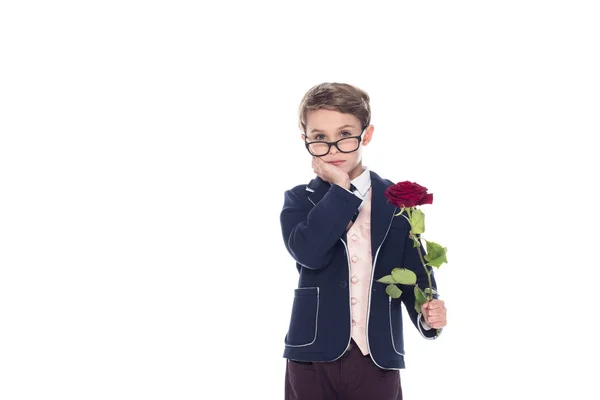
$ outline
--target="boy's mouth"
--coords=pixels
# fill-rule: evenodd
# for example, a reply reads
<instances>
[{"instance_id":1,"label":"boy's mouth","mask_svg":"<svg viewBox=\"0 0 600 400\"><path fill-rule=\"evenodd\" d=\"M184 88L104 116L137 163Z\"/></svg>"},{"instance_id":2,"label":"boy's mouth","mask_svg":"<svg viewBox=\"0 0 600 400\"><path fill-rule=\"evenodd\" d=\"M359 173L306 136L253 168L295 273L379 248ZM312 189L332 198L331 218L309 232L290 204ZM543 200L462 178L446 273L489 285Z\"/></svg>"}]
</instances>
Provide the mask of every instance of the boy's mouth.
<instances>
[{"instance_id":1,"label":"boy's mouth","mask_svg":"<svg viewBox=\"0 0 600 400\"><path fill-rule=\"evenodd\" d=\"M333 161L328 161L328 163L338 166L336 165L339 165L345 161L343 160L331 160Z\"/></svg>"}]
</instances>

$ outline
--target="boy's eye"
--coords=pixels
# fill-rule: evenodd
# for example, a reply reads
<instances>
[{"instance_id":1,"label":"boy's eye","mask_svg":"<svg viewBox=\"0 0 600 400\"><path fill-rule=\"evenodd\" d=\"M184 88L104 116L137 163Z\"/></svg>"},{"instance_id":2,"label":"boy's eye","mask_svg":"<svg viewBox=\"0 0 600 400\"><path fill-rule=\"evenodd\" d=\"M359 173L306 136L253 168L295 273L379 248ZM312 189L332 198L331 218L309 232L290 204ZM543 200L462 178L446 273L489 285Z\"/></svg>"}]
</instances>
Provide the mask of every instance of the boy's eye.
<instances>
[{"instance_id":1,"label":"boy's eye","mask_svg":"<svg viewBox=\"0 0 600 400\"><path fill-rule=\"evenodd\" d=\"M317 141L326 141L327 139L327 137L323 134L317 134L314 136L314 140ZM352 133L347 131L343 131L339 133L341 137L347 137L352 136Z\"/></svg>"}]
</instances>

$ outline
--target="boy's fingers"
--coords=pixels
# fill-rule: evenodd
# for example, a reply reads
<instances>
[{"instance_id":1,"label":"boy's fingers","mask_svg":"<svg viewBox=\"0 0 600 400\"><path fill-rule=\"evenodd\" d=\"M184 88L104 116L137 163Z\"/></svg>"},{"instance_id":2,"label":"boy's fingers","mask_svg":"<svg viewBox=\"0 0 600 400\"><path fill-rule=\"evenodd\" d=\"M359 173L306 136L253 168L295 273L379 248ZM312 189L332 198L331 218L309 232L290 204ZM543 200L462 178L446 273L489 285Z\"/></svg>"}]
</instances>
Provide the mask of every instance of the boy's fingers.
<instances>
[{"instance_id":1,"label":"boy's fingers","mask_svg":"<svg viewBox=\"0 0 600 400\"><path fill-rule=\"evenodd\" d=\"M443 308L443 302L439 300L435 299L428 302L429 306L428 307L433 310L434 309L439 309Z\"/></svg>"}]
</instances>

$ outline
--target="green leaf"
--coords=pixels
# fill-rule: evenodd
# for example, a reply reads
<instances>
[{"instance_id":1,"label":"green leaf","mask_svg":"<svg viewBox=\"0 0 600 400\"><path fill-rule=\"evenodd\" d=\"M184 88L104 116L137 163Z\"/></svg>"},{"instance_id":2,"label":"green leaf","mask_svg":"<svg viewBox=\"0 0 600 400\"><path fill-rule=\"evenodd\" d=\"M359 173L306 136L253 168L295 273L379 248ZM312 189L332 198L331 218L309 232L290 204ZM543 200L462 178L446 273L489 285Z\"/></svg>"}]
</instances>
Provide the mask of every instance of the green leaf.
<instances>
[{"instance_id":1,"label":"green leaf","mask_svg":"<svg viewBox=\"0 0 600 400\"><path fill-rule=\"evenodd\" d=\"M423 305L417 302L415 302L414 305L414 307L417 313L421 313L421 306Z\"/></svg>"},{"instance_id":2,"label":"green leaf","mask_svg":"<svg viewBox=\"0 0 600 400\"><path fill-rule=\"evenodd\" d=\"M420 303L421 304L425 303L427 301L427 297L425 293L421 288L416 285L415 284L414 289L415 301Z\"/></svg>"},{"instance_id":3,"label":"green leaf","mask_svg":"<svg viewBox=\"0 0 600 400\"><path fill-rule=\"evenodd\" d=\"M415 309L419 314L421 312L421 308L423 304L427 301L427 297L423 291L416 285L415 285L414 289L415 305L414 303Z\"/></svg>"},{"instance_id":4,"label":"green leaf","mask_svg":"<svg viewBox=\"0 0 600 400\"><path fill-rule=\"evenodd\" d=\"M396 282L393 278L392 275L387 275L382 277L375 281L377 282L389 284L397 283Z\"/></svg>"},{"instance_id":5,"label":"green leaf","mask_svg":"<svg viewBox=\"0 0 600 400\"><path fill-rule=\"evenodd\" d=\"M425 217L424 213L420 210L419 209L415 209L412 213L410 219L410 224L412 228L411 232L415 235L417 234L421 234L425 232L425 220L424 222Z\"/></svg>"},{"instance_id":6,"label":"green leaf","mask_svg":"<svg viewBox=\"0 0 600 400\"><path fill-rule=\"evenodd\" d=\"M396 285L392 284L391 284L387 286L385 291L390 297L394 298L398 298L401 296L402 292Z\"/></svg>"},{"instance_id":7,"label":"green leaf","mask_svg":"<svg viewBox=\"0 0 600 400\"><path fill-rule=\"evenodd\" d=\"M437 294L437 292L434 288L432 291L429 287L427 287L424 289L424 293L427 294L434 293L432 294Z\"/></svg>"},{"instance_id":8,"label":"green leaf","mask_svg":"<svg viewBox=\"0 0 600 400\"><path fill-rule=\"evenodd\" d=\"M412 285L416 284L417 279L416 274L412 271L405 268L394 268L392 271L392 276L396 284L397 283L407 285Z\"/></svg>"},{"instance_id":9,"label":"green leaf","mask_svg":"<svg viewBox=\"0 0 600 400\"><path fill-rule=\"evenodd\" d=\"M446 253L448 248L443 247L435 242L427 241L426 245L427 249L427 253L424 257L428 264L435 267L439 268L443 262L447 262Z\"/></svg>"},{"instance_id":10,"label":"green leaf","mask_svg":"<svg viewBox=\"0 0 600 400\"><path fill-rule=\"evenodd\" d=\"M420 245L420 243L418 239L413 237L413 246L414 248L418 248Z\"/></svg>"}]
</instances>

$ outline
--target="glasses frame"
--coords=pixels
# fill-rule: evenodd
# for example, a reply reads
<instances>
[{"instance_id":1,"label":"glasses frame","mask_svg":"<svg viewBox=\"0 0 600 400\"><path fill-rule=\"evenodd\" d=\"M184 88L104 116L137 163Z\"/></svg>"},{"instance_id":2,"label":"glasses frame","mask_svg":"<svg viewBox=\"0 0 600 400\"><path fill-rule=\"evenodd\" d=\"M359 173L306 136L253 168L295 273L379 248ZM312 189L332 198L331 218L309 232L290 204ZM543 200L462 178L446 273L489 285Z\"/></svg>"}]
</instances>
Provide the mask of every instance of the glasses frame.
<instances>
[{"instance_id":1,"label":"glasses frame","mask_svg":"<svg viewBox=\"0 0 600 400\"><path fill-rule=\"evenodd\" d=\"M308 142L305 134L305 146L307 150L312 156L317 157L323 157L329 154L332 146L335 146L338 151L345 154L353 153L359 149L362 142L362 137L366 130L366 126L358 136L351 136L343 138L333 142L322 141L318 141ZM355 137L358 141L358 145L355 150L349 151L344 151L339 148L338 143L344 140L350 139ZM315 155L309 150L309 145L315 143L328 144L328 149L326 153L322 155Z\"/></svg>"}]
</instances>

